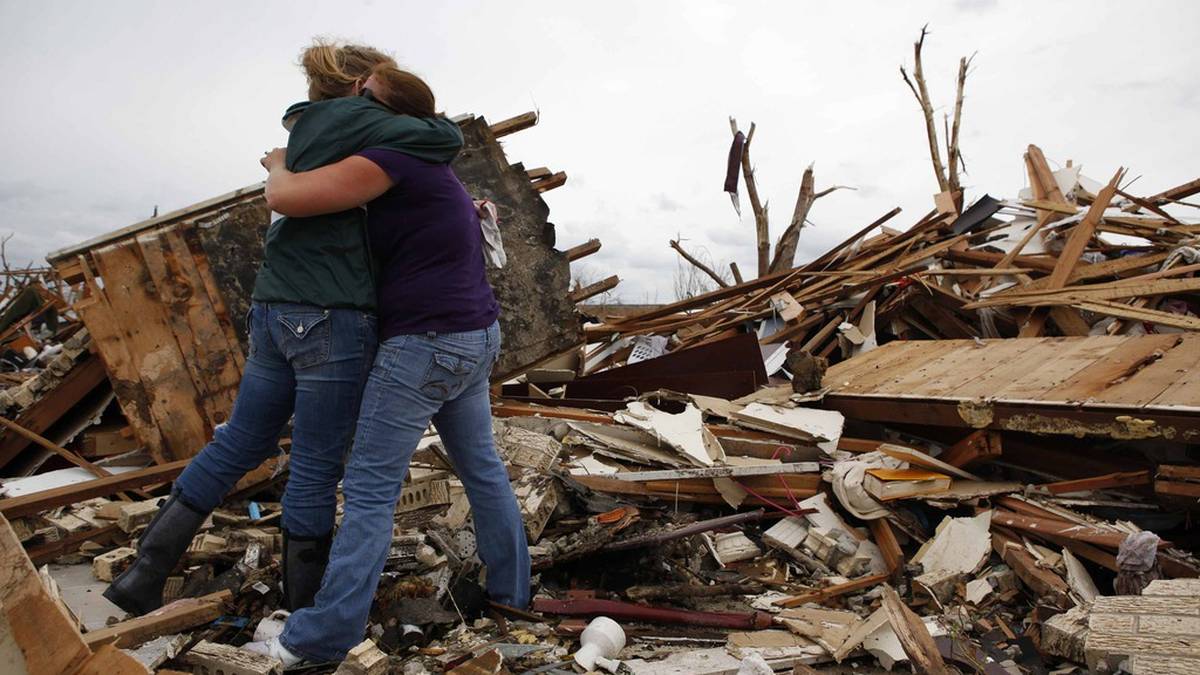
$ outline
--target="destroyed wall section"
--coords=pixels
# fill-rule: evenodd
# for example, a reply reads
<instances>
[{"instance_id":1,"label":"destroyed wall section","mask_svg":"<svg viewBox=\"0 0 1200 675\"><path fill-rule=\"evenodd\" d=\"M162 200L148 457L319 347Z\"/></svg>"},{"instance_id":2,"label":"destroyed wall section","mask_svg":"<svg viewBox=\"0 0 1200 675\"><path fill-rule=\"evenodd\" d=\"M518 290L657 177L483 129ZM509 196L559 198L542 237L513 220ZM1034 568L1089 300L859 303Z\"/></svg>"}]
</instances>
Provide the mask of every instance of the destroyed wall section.
<instances>
[{"instance_id":1,"label":"destroyed wall section","mask_svg":"<svg viewBox=\"0 0 1200 675\"><path fill-rule=\"evenodd\" d=\"M247 300L235 280L257 268L268 217L261 183L51 254L48 259L65 282L82 284L82 294L72 306L91 334L121 408L138 441L160 462L191 457L208 441L215 426L225 421L232 407L244 363L244 307Z\"/></svg>"},{"instance_id":2,"label":"destroyed wall section","mask_svg":"<svg viewBox=\"0 0 1200 675\"><path fill-rule=\"evenodd\" d=\"M82 285L82 294L73 307L92 335L121 408L137 439L160 463L186 458L198 452L230 413L241 376L246 348L245 319L270 217L260 183L50 254L47 259L65 282ZM569 263L566 255L554 249L553 226L546 221L548 209L520 165L510 166L492 131L481 117L462 122L466 145L454 167L472 195L497 203L509 263L505 269L489 271L501 308L504 349L494 375L505 376L578 345L582 340L569 291Z\"/></svg>"},{"instance_id":3,"label":"destroyed wall section","mask_svg":"<svg viewBox=\"0 0 1200 675\"><path fill-rule=\"evenodd\" d=\"M568 298L570 274L567 256L556 250L554 226L547 221L548 207L531 184L522 165L509 165L503 150L482 117L462 123L465 147L453 164L454 170L474 198L491 200L496 204L508 263L503 270L489 270L489 279L501 308L500 320L502 332L503 351L494 373L496 380L579 345L582 337L573 302Z\"/></svg>"}]
</instances>

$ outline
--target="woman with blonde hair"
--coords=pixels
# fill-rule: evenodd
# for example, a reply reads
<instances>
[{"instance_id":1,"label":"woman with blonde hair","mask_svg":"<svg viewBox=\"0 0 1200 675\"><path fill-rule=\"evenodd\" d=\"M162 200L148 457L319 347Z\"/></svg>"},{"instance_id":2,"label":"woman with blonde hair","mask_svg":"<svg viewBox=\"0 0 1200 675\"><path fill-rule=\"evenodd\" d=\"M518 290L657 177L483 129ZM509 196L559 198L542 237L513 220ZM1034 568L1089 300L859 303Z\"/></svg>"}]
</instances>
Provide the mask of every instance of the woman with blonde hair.
<instances>
[{"instance_id":1,"label":"woman with blonde hair","mask_svg":"<svg viewBox=\"0 0 1200 675\"><path fill-rule=\"evenodd\" d=\"M138 541L138 558L103 594L128 613L140 616L161 606L164 583L207 516L244 474L278 453L279 436L291 419L290 473L283 500L283 582L286 607L295 610L312 604L328 559L336 505L336 487L343 473L363 387L377 349L376 282L364 211L357 203L319 213L296 210L272 223L265 237L263 261L256 278L247 322L250 348L232 414L176 481L168 499ZM317 42L302 53L301 63L308 80L310 101L288 108L284 123L290 130L285 166L299 172L334 163L367 148L381 148L422 161L446 165L457 155L463 140L457 125L443 117L402 116L359 94L372 69L396 64L390 57L370 47ZM264 168L285 160L280 149L263 158Z\"/></svg>"}]
</instances>

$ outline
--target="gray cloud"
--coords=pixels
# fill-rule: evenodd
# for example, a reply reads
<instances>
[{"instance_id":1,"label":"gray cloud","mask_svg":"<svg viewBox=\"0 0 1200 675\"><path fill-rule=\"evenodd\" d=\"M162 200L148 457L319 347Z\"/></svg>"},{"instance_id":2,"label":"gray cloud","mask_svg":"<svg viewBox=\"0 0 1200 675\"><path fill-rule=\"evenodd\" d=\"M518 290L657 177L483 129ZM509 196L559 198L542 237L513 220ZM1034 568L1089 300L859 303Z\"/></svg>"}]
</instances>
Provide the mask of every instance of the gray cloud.
<instances>
[{"instance_id":1,"label":"gray cloud","mask_svg":"<svg viewBox=\"0 0 1200 675\"><path fill-rule=\"evenodd\" d=\"M979 51L968 85L963 133L972 199L985 192L1011 197L1025 182L1021 152L1036 142L1056 164L1071 158L1102 181L1121 165L1145 176L1135 185L1146 194L1195 178L1200 129L1187 121L1200 98L1199 86L1180 74L1200 71L1200 49L1190 32L1200 23L1200 3L1181 3L1153 14L1114 0L1041 3L1033 25L1026 4L968 0L952 4L851 4L683 2L548 5L535 1L424 3L418 12L402 3L257 2L215 11L212 5L131 0L120 3L0 3L0 56L12 77L0 116L0 230L15 232L8 251L38 260L51 250L147 217L156 203L165 212L262 180L261 150L286 142L278 114L305 91L295 56L314 34L336 35L382 46L429 80L443 110L481 114L494 121L539 107L539 126L503 139L510 161L568 172L569 182L546 195L562 248L599 236L605 247L587 261L599 272L622 275L621 298L670 300L677 257L666 242L679 234L721 263L735 260L747 275L755 268L753 223L745 193L740 223L720 187L729 142L728 115L759 124L752 150L762 198L772 203L772 237L786 227L804 166L816 161L817 187L848 183L861 189L828 196L814 206L798 257L809 259L897 205L904 209L888 226L905 229L931 208L934 185L920 113L895 68L911 59L911 43L923 23L931 24L925 54L929 86L939 110L951 109L958 57ZM820 27L795 40L795 25Z\"/></svg>"}]
</instances>

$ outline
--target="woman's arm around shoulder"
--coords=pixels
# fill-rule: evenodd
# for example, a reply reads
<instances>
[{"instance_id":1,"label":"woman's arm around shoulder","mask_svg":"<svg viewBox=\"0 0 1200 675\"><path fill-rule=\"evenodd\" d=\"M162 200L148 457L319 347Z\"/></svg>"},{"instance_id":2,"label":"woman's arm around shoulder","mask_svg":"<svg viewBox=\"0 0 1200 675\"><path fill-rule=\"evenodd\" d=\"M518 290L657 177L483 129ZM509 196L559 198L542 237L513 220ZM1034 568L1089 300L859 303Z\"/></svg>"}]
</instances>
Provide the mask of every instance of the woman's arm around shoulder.
<instances>
[{"instance_id":1,"label":"woman's arm around shoulder","mask_svg":"<svg viewBox=\"0 0 1200 675\"><path fill-rule=\"evenodd\" d=\"M297 173L287 170L284 160L286 150L277 147L260 161L269 173L265 193L267 204L273 211L291 217L307 217L343 211L365 204L381 195L393 186L393 181L378 164L362 156L352 156L332 164L309 171Z\"/></svg>"}]
</instances>

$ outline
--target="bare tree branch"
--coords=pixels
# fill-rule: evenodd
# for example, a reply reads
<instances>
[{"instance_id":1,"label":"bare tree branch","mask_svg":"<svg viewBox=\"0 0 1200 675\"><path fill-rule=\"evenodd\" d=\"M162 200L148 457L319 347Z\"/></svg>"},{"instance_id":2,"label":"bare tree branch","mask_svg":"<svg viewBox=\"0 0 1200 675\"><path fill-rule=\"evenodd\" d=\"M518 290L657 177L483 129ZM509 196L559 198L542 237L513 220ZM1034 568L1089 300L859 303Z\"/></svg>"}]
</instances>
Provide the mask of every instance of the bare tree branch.
<instances>
[{"instance_id":1,"label":"bare tree branch","mask_svg":"<svg viewBox=\"0 0 1200 675\"><path fill-rule=\"evenodd\" d=\"M925 120L926 132L930 150L931 160L940 191L945 192L950 190L945 168L942 163L934 118L934 113L923 72L922 56L921 54L924 40L927 34L927 25L922 27L919 39L914 44L914 63L913 78L915 86L902 66L901 73L904 80L913 92L922 110Z\"/></svg>"},{"instance_id":2,"label":"bare tree branch","mask_svg":"<svg viewBox=\"0 0 1200 675\"><path fill-rule=\"evenodd\" d=\"M858 191L857 187L841 185L835 185L818 192L814 195L814 200L819 199L837 190L842 189Z\"/></svg>"},{"instance_id":3,"label":"bare tree branch","mask_svg":"<svg viewBox=\"0 0 1200 675\"><path fill-rule=\"evenodd\" d=\"M727 287L728 283L720 276L709 267L683 249L678 240L672 240L669 242L671 247L678 252L681 257L706 274L710 277L721 287Z\"/></svg>"},{"instance_id":4,"label":"bare tree branch","mask_svg":"<svg viewBox=\"0 0 1200 675\"><path fill-rule=\"evenodd\" d=\"M961 119L964 97L965 80L974 54L970 58L964 57L960 59L953 122L948 135L948 152L949 170L948 183L952 192L959 193L956 199L956 205L961 213L962 203L960 177L960 167L965 172L965 166L962 162L959 145Z\"/></svg>"}]
</instances>

